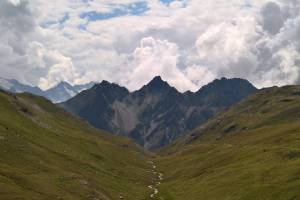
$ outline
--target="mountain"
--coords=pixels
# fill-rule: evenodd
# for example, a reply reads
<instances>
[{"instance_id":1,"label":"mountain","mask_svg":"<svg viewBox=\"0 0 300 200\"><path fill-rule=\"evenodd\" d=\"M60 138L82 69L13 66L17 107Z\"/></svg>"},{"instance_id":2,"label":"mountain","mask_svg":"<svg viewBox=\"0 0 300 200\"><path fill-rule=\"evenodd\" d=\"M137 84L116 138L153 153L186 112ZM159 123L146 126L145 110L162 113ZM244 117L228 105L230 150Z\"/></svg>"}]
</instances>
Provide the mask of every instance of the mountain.
<instances>
[{"instance_id":1,"label":"mountain","mask_svg":"<svg viewBox=\"0 0 300 200\"><path fill-rule=\"evenodd\" d=\"M73 97L77 94L87 89L89 89L95 85L95 83L93 82L87 84L81 85L77 85L73 86L66 82L60 82L58 85L45 91L43 95L41 95L47 98L53 102L56 103L67 101L69 99Z\"/></svg>"},{"instance_id":2,"label":"mountain","mask_svg":"<svg viewBox=\"0 0 300 200\"><path fill-rule=\"evenodd\" d=\"M96 83L97 82L93 82L92 80L92 82L84 84L76 85L73 86L73 87L77 94L85 90L92 88Z\"/></svg>"},{"instance_id":3,"label":"mountain","mask_svg":"<svg viewBox=\"0 0 300 200\"><path fill-rule=\"evenodd\" d=\"M0 88L15 93L21 93L25 92L45 97L55 103L63 102L73 97L84 90L89 89L96 83L92 82L91 82L87 84L73 86L66 82L62 82L57 85L56 86L45 91L42 90L38 87L34 87L27 85L21 83L16 80L12 79L8 79L0 78Z\"/></svg>"},{"instance_id":4,"label":"mountain","mask_svg":"<svg viewBox=\"0 0 300 200\"><path fill-rule=\"evenodd\" d=\"M56 103L60 102L65 101L71 98L77 94L77 91L71 85L66 82L61 82L56 86L46 91L45 92L43 96L44 96L49 99L51 99L52 102Z\"/></svg>"},{"instance_id":5,"label":"mountain","mask_svg":"<svg viewBox=\"0 0 300 200\"><path fill-rule=\"evenodd\" d=\"M184 199L195 200L208 200L241 199L246 200L259 199L280 199L285 200L292 199L296 200L300 199L300 120L300 86L287 86L280 88L275 87L262 90L214 117L206 123L198 127L183 139L179 140L160 151L161 157L156 161L160 164L158 169L166 176L159 189L161 196L165 199L180 200Z\"/></svg>"},{"instance_id":6,"label":"mountain","mask_svg":"<svg viewBox=\"0 0 300 200\"><path fill-rule=\"evenodd\" d=\"M34 87L27 85L21 83L16 80L12 79L8 79L0 78L0 87L5 90L7 90L14 93L19 93L26 92L34 94L41 96L44 94L44 90L43 92L40 88L37 87Z\"/></svg>"},{"instance_id":7,"label":"mountain","mask_svg":"<svg viewBox=\"0 0 300 200\"><path fill-rule=\"evenodd\" d=\"M124 199L137 200L141 199L192 200L221 200L225 199L262 200L280 199L285 200L300 200L300 121L300 86L287 86L280 88L275 87L261 90L241 101L228 109L222 111L192 131L183 138L160 150L156 155L147 153L129 140L124 137L115 136L94 128L80 118L65 111L44 98L26 93L14 94L0 90L0 199L10 200L15 199L33 200L44 199L62 199L69 200L98 199L107 200ZM138 91L131 93L125 88L104 81L92 88L93 94L90 99L96 98L106 105L111 105L111 101L118 101L129 98L136 98L136 104L141 105L154 102L161 102L158 97L164 97L168 94L175 98L178 93L165 82L160 79L156 79ZM83 98L85 93L90 93L89 89L78 95ZM104 113L110 108L102 108ZM99 97L98 92L104 93Z\"/></svg>"},{"instance_id":8,"label":"mountain","mask_svg":"<svg viewBox=\"0 0 300 200\"><path fill-rule=\"evenodd\" d=\"M154 177L151 171L151 166L147 163L152 157L126 138L109 135L94 128L43 98L29 94L12 94L0 90L0 199L10 200L15 199L33 200L48 199L63 199L67 200L100 199L105 200L126 199L139 200L148 198L151 191L148 187L152 182Z\"/></svg>"},{"instance_id":9,"label":"mountain","mask_svg":"<svg viewBox=\"0 0 300 200\"><path fill-rule=\"evenodd\" d=\"M242 79L226 79L216 80L194 93L190 92L185 93L181 93L160 78L156 76L153 80L139 90L134 92L130 92L125 88L115 84L104 81L91 89L85 91L65 102L61 104L63 108L85 119L96 127L114 133L132 138L138 143L148 149L156 149L166 145L177 139L200 124L205 122L218 112L230 106L258 90L247 81Z\"/></svg>"},{"instance_id":10,"label":"mountain","mask_svg":"<svg viewBox=\"0 0 300 200\"><path fill-rule=\"evenodd\" d=\"M96 127L111 131L118 130L114 126L112 119L114 115L114 111L112 107L112 103L125 97L130 93L126 88L121 87L116 84L112 84L106 81L104 81L99 84L97 84L89 90L86 90L76 96L77 97L71 99L66 103L60 104L67 110L77 114L81 117L86 120L91 124Z\"/></svg>"}]
</instances>

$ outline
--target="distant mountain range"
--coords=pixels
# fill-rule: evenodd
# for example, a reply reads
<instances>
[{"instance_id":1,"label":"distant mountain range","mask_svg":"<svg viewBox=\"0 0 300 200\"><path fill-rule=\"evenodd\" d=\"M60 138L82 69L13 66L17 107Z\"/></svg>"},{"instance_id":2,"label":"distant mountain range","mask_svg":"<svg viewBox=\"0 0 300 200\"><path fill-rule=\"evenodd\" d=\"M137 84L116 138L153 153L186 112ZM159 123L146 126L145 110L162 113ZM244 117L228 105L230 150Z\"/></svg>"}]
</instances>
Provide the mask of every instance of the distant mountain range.
<instances>
[{"instance_id":1,"label":"distant mountain range","mask_svg":"<svg viewBox=\"0 0 300 200\"><path fill-rule=\"evenodd\" d=\"M253 85L246 80L240 79L229 79L223 78L215 81L203 87L195 93L191 92L181 93L157 76L150 83L144 86L140 90L130 93L127 89L116 84L104 81L87 90L80 93L74 97L60 105L67 110L78 115L96 127L107 131L132 138L138 143L148 149L153 150L164 146L177 139L200 125L204 123L218 112L223 110L238 102L249 95L258 91Z\"/></svg>"},{"instance_id":2,"label":"distant mountain range","mask_svg":"<svg viewBox=\"0 0 300 200\"><path fill-rule=\"evenodd\" d=\"M45 91L40 89L39 87L34 87L27 85L21 83L16 80L12 79L8 79L0 78L0 88L15 93L21 93L25 92L34 94L40 96L42 96L50 100L55 103L58 103L66 101L84 90L89 89L95 85L95 83L93 82L86 84L73 86L66 82L62 82L57 85L56 86Z\"/></svg>"}]
</instances>

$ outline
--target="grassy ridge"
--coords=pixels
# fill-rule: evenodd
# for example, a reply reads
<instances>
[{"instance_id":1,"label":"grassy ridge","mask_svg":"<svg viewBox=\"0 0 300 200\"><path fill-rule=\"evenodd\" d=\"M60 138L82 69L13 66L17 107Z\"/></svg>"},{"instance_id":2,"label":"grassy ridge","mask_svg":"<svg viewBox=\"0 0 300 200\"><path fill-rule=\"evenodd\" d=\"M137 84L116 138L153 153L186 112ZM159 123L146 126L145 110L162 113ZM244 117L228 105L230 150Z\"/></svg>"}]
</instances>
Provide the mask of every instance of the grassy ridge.
<instances>
[{"instance_id":1,"label":"grassy ridge","mask_svg":"<svg viewBox=\"0 0 300 200\"><path fill-rule=\"evenodd\" d=\"M165 200L181 200L185 199L192 200L253 200L300 200L300 194L300 86L289 86L288 87L268 89L250 97L244 101L218 116L193 132L186 138L161 151L162 157L158 159L160 165L159 169L165 174L165 180L160 188L161 194Z\"/></svg>"},{"instance_id":2,"label":"grassy ridge","mask_svg":"<svg viewBox=\"0 0 300 200\"><path fill-rule=\"evenodd\" d=\"M129 140L106 134L92 128L84 122L68 114L45 99L27 94L14 96L0 91L0 199L26 199L30 200L41 199L70 199L74 200L81 199L119 199L120 195L126 199L146 199L151 191L147 188L152 174L148 172L149 168L146 162L150 157Z\"/></svg>"}]
</instances>

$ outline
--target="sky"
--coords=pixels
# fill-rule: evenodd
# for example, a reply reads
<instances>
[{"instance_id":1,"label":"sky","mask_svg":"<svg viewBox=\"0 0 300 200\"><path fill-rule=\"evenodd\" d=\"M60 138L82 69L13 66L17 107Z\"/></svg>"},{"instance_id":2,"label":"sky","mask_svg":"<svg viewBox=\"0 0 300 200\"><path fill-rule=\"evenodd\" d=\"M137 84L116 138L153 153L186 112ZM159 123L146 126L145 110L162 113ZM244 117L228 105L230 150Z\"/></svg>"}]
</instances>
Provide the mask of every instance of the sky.
<instances>
[{"instance_id":1,"label":"sky","mask_svg":"<svg viewBox=\"0 0 300 200\"><path fill-rule=\"evenodd\" d=\"M0 77L18 80L26 84L37 85L43 89L51 88L63 80L73 84L81 84L90 82L106 80L117 83L132 90L138 89L158 75L182 92L187 90L196 91L202 86L217 78L225 77L230 78L245 78L258 87L280 86L290 84L300 84L300 0L143 0L0 0Z\"/></svg>"}]
</instances>

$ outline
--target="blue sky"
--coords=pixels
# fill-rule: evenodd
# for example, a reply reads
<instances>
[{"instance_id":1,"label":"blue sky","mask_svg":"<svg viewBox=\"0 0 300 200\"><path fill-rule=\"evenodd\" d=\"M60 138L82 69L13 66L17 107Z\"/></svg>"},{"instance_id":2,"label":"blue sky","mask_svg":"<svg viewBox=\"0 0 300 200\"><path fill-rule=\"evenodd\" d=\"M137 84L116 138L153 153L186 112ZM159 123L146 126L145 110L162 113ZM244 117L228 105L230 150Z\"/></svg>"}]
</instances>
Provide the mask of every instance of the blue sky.
<instances>
[{"instance_id":1,"label":"blue sky","mask_svg":"<svg viewBox=\"0 0 300 200\"><path fill-rule=\"evenodd\" d=\"M82 19L83 18L87 18L89 21L104 20L116 17L120 17L126 15L140 15L149 10L148 3L144 1L142 2L138 2L125 5L112 5L114 4L109 5L113 8L112 10L114 11L107 13L101 13L94 11L86 12L81 14Z\"/></svg>"},{"instance_id":2,"label":"blue sky","mask_svg":"<svg viewBox=\"0 0 300 200\"><path fill-rule=\"evenodd\" d=\"M111 12L100 12L94 11L82 12L80 15L81 18L86 19L89 21L108 20L112 18L126 16L139 16L150 10L149 5L147 1L135 1L137 2L126 4L121 4L123 3L114 4L112 3L105 5L111 8ZM40 25L45 28L54 25L59 25L61 28L65 22L70 19L69 14L70 13L65 13L63 17L62 17L56 21L45 21ZM171 3L175 1L175 0L158 0L167 6L169 6ZM87 0L81 0L85 3L88 4L93 1ZM81 29L85 29L85 25L80 25L79 28ZM185 2L185 0L178 0L176 1Z\"/></svg>"},{"instance_id":3,"label":"blue sky","mask_svg":"<svg viewBox=\"0 0 300 200\"><path fill-rule=\"evenodd\" d=\"M175 0L159 0L162 2L166 4L169 4Z\"/></svg>"},{"instance_id":4,"label":"blue sky","mask_svg":"<svg viewBox=\"0 0 300 200\"><path fill-rule=\"evenodd\" d=\"M136 1L138 2L127 4L109 4L110 7L112 7L112 12L106 13L102 13L94 11L91 11L80 14L82 18L86 18L90 21L103 20L105 20L116 17L126 16L130 15L137 16L141 15L146 12L150 9L147 1ZM163 4L168 5L173 2L175 1L173 0L160 0Z\"/></svg>"}]
</instances>

